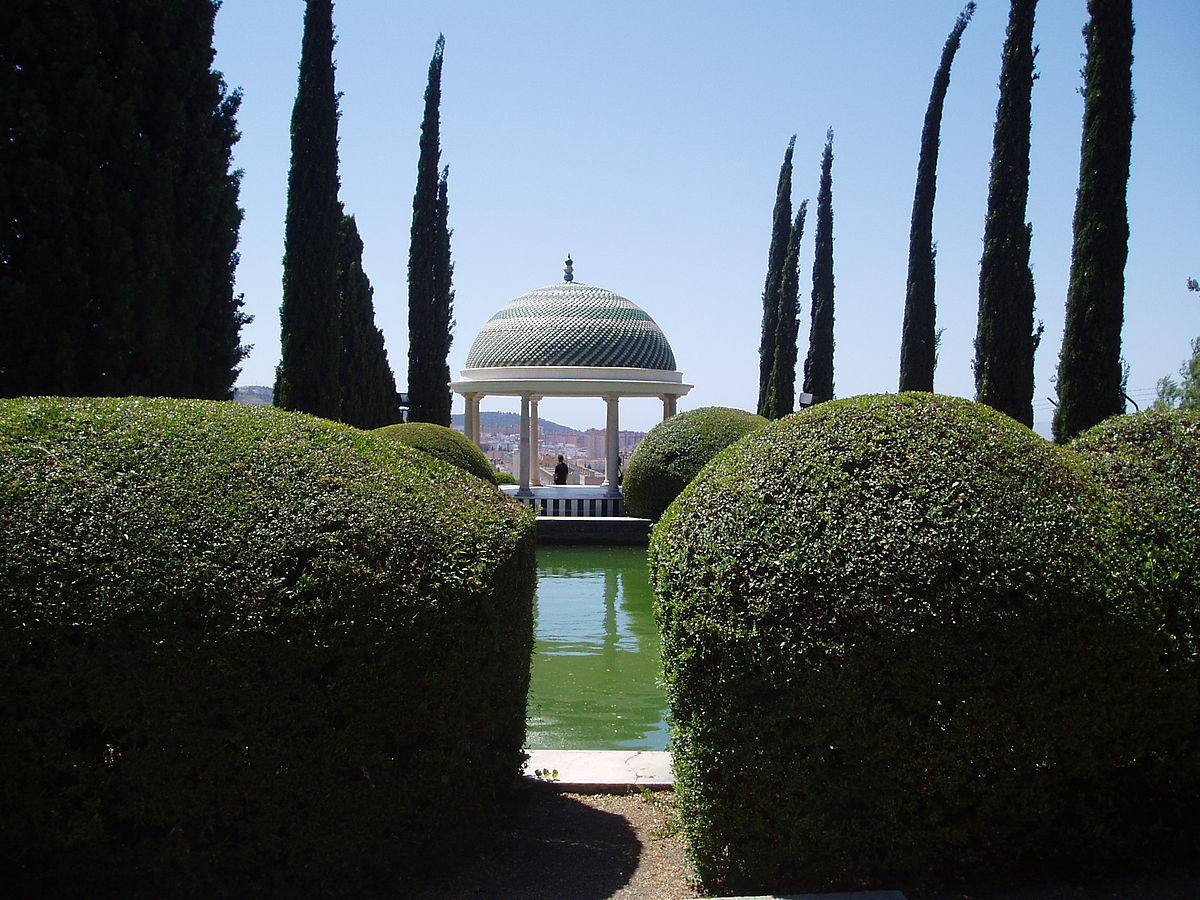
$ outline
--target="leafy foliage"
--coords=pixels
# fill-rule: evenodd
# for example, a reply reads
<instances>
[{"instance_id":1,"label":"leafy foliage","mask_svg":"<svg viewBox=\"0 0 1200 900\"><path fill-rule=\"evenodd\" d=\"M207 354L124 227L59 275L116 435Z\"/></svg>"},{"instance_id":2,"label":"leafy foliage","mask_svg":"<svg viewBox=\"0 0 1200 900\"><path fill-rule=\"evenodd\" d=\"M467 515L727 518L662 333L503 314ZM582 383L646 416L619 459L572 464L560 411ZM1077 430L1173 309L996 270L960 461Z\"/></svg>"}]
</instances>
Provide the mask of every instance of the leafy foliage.
<instances>
[{"instance_id":1,"label":"leafy foliage","mask_svg":"<svg viewBox=\"0 0 1200 900\"><path fill-rule=\"evenodd\" d=\"M281 356L274 388L275 406L337 420L341 418L342 339L338 283L338 230L343 211L338 201L337 100L334 82L332 0L307 0L297 94L291 120L291 165L289 169L281 321Z\"/></svg>"},{"instance_id":2,"label":"leafy foliage","mask_svg":"<svg viewBox=\"0 0 1200 900\"><path fill-rule=\"evenodd\" d=\"M1078 436L1069 446L1087 458L1099 478L1114 491L1127 508L1120 521L1131 550L1134 581L1129 593L1142 598L1173 642L1179 642L1193 659L1200 662L1200 410L1168 410L1113 417Z\"/></svg>"},{"instance_id":3,"label":"leafy foliage","mask_svg":"<svg viewBox=\"0 0 1200 900\"><path fill-rule=\"evenodd\" d=\"M706 407L678 414L655 426L640 443L628 462L623 484L625 506L630 515L656 520L709 460L730 444L747 434L768 425L769 419L741 410L721 407Z\"/></svg>"},{"instance_id":4,"label":"leafy foliage","mask_svg":"<svg viewBox=\"0 0 1200 900\"><path fill-rule=\"evenodd\" d=\"M1180 380L1178 381L1166 375L1158 381L1155 407L1161 409L1181 408L1186 409L1200 409L1200 337L1191 340L1192 355L1180 367Z\"/></svg>"},{"instance_id":5,"label":"leafy foliage","mask_svg":"<svg viewBox=\"0 0 1200 900\"><path fill-rule=\"evenodd\" d=\"M1033 423L1034 355L1040 335L1033 327L1035 292L1030 264L1031 227L1025 220L1029 186L1031 107L1035 50L1032 39L1037 0L1011 0L1009 21L1003 51L982 259L980 265L980 291L974 366L976 399L1031 427Z\"/></svg>"},{"instance_id":6,"label":"leafy foliage","mask_svg":"<svg viewBox=\"0 0 1200 900\"><path fill-rule=\"evenodd\" d=\"M1079 184L1074 217L1074 237L1065 326L1057 379L1058 402L1053 425L1055 439L1063 443L1082 431L1125 410L1121 349L1125 286L1124 270L1128 254L1129 231L1127 197L1134 113L1132 84L1133 36L1132 0L1089 0L1090 19L1084 30L1087 53L1084 93L1085 102Z\"/></svg>"},{"instance_id":7,"label":"leafy foliage","mask_svg":"<svg viewBox=\"0 0 1200 900\"><path fill-rule=\"evenodd\" d=\"M1039 865L1152 865L1170 852L1194 853L1197 788L1195 671L1172 663L1170 642L1135 605L1110 601L1106 591L1127 557L1114 526L1110 495L1079 458L982 405L922 392L834 401L781 420L725 449L681 494L653 531L650 558L671 717L677 792L689 848L706 887L736 893L898 886L1035 871Z\"/></svg>"},{"instance_id":8,"label":"leafy foliage","mask_svg":"<svg viewBox=\"0 0 1200 900\"><path fill-rule=\"evenodd\" d=\"M455 851L487 820L496 791L515 781L520 765L532 638L533 520L489 486L425 455L348 427L277 409L195 401L38 399L0 402L0 702L9 738L1 743L0 867L10 888L29 895L329 895L394 891L412 872Z\"/></svg>"},{"instance_id":9,"label":"leafy foliage","mask_svg":"<svg viewBox=\"0 0 1200 900\"><path fill-rule=\"evenodd\" d=\"M932 231L941 122L945 99L949 86L951 65L960 45L962 36L975 11L975 2L968 2L959 15L945 43L935 76L923 125L911 223L905 309L902 333L899 390L933 391L937 354L935 287L935 250Z\"/></svg>"},{"instance_id":10,"label":"leafy foliage","mask_svg":"<svg viewBox=\"0 0 1200 900\"><path fill-rule=\"evenodd\" d=\"M6 5L4 29L0 30L0 210L0 317L7 324L0 336L0 396L103 393L228 398L246 348L239 344L240 328L249 320L232 288L241 211L237 208L240 174L231 169L231 151L239 136L235 118L241 99L211 67L215 4L209 0L164 0L158 3L114 3L103 0L20 0Z\"/></svg>"},{"instance_id":11,"label":"leafy foliage","mask_svg":"<svg viewBox=\"0 0 1200 900\"><path fill-rule=\"evenodd\" d=\"M1157 395L1154 407L1158 409L1182 408L1187 409L1200 409L1200 337L1191 340L1192 356L1184 361L1179 370L1180 378L1178 382L1169 376L1165 376L1157 382ZM1187 288L1191 291L1200 291L1200 285L1195 278L1188 277Z\"/></svg>"},{"instance_id":12,"label":"leafy foliage","mask_svg":"<svg viewBox=\"0 0 1200 900\"><path fill-rule=\"evenodd\" d=\"M413 422L388 426L376 430L375 434L388 440L410 447L456 467L486 481L497 483L492 466L477 445L464 435L450 428L432 423Z\"/></svg>"}]
</instances>

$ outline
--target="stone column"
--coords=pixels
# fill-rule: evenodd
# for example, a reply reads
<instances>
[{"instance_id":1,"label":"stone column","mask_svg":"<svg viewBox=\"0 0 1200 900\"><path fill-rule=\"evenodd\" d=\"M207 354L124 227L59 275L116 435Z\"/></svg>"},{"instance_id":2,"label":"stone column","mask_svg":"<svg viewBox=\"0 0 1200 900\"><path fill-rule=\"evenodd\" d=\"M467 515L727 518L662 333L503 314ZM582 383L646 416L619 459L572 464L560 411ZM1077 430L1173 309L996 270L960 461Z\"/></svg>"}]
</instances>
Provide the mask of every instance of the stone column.
<instances>
[{"instance_id":1,"label":"stone column","mask_svg":"<svg viewBox=\"0 0 1200 900\"><path fill-rule=\"evenodd\" d=\"M607 494L611 496L620 496L621 492L617 475L620 462L619 457L619 432L618 395L604 395L607 406L606 440L607 452L605 485L608 489Z\"/></svg>"},{"instance_id":2,"label":"stone column","mask_svg":"<svg viewBox=\"0 0 1200 900\"><path fill-rule=\"evenodd\" d=\"M486 395L481 393L476 395L473 413L473 422L472 426L477 442L481 440L482 434L481 423L480 418L481 402Z\"/></svg>"},{"instance_id":3,"label":"stone column","mask_svg":"<svg viewBox=\"0 0 1200 900\"><path fill-rule=\"evenodd\" d=\"M530 449L532 465L530 483L535 486L541 486L540 465L540 455L539 446L540 442L538 420L538 403L542 397L535 395L530 395Z\"/></svg>"},{"instance_id":4,"label":"stone column","mask_svg":"<svg viewBox=\"0 0 1200 900\"><path fill-rule=\"evenodd\" d=\"M677 414L677 396L674 394L663 394L661 397L663 405L663 421Z\"/></svg>"},{"instance_id":5,"label":"stone column","mask_svg":"<svg viewBox=\"0 0 1200 900\"><path fill-rule=\"evenodd\" d=\"M481 442L478 427L478 416L480 395L472 392L463 394L465 402L464 427L464 434L477 445Z\"/></svg>"},{"instance_id":6,"label":"stone column","mask_svg":"<svg viewBox=\"0 0 1200 900\"><path fill-rule=\"evenodd\" d=\"M516 496L529 497L533 496L530 486L530 449L529 445L530 431L530 394L521 394L521 402L519 488Z\"/></svg>"}]
</instances>

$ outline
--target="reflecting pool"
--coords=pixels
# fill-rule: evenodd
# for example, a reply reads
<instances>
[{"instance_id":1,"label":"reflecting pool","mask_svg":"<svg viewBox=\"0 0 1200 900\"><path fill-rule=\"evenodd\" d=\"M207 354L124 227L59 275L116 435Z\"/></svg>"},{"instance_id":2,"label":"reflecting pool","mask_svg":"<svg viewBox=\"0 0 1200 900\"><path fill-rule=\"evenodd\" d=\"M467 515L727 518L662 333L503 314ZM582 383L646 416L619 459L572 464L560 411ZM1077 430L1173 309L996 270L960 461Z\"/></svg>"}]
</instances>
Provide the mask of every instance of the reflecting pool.
<instances>
[{"instance_id":1,"label":"reflecting pool","mask_svg":"<svg viewBox=\"0 0 1200 900\"><path fill-rule=\"evenodd\" d=\"M545 546L538 548L537 622L528 709L527 744L531 749L667 749L667 704L660 684L661 666L658 631L653 615L645 547L567 547Z\"/></svg>"}]
</instances>

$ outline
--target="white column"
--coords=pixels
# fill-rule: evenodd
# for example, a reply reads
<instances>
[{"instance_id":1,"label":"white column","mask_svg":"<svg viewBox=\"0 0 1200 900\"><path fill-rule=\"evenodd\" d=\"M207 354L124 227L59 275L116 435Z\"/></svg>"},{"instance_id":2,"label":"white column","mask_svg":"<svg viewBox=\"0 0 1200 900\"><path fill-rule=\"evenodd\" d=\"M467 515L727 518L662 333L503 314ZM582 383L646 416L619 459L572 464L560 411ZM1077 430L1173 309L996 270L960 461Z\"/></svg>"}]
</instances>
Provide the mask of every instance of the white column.
<instances>
[{"instance_id":1,"label":"white column","mask_svg":"<svg viewBox=\"0 0 1200 900\"><path fill-rule=\"evenodd\" d=\"M478 432L477 423L479 404L479 395L475 393L464 393L465 404L464 427L464 434L477 445L480 443L480 437Z\"/></svg>"},{"instance_id":2,"label":"white column","mask_svg":"<svg viewBox=\"0 0 1200 900\"><path fill-rule=\"evenodd\" d=\"M540 396L530 395L530 441L532 464L530 483L535 486L541 486L540 465L540 453L539 446L540 442L538 422L538 404L541 398Z\"/></svg>"},{"instance_id":3,"label":"white column","mask_svg":"<svg viewBox=\"0 0 1200 900\"><path fill-rule=\"evenodd\" d=\"M528 394L521 394L520 454L520 464L518 496L529 497L533 495L530 487L530 455L530 398Z\"/></svg>"},{"instance_id":4,"label":"white column","mask_svg":"<svg viewBox=\"0 0 1200 900\"><path fill-rule=\"evenodd\" d=\"M673 394L663 394L661 397L663 404L663 419L665 420L672 417L677 414L677 396Z\"/></svg>"},{"instance_id":5,"label":"white column","mask_svg":"<svg viewBox=\"0 0 1200 900\"><path fill-rule=\"evenodd\" d=\"M617 475L619 464L619 432L618 395L604 395L607 407L606 441L607 449L606 472L605 484L608 488L608 496L620 496L621 492Z\"/></svg>"},{"instance_id":6,"label":"white column","mask_svg":"<svg viewBox=\"0 0 1200 900\"><path fill-rule=\"evenodd\" d=\"M485 395L483 394L476 394L473 410L472 423L472 427L476 442L479 443L482 437L480 418L480 410L481 402Z\"/></svg>"}]
</instances>

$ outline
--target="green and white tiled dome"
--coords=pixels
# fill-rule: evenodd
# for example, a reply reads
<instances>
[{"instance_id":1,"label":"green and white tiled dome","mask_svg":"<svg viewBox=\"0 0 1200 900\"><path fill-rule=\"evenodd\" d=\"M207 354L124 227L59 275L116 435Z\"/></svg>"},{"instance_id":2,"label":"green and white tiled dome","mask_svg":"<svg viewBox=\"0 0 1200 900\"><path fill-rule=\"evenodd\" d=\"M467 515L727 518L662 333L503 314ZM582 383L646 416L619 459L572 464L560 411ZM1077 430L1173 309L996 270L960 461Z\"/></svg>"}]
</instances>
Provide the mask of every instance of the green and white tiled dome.
<instances>
[{"instance_id":1,"label":"green and white tiled dome","mask_svg":"<svg viewBox=\"0 0 1200 900\"><path fill-rule=\"evenodd\" d=\"M646 312L629 300L602 288L568 280L529 292L507 304L489 320L472 344L466 364L468 369L519 367L621 367L675 371L675 356L662 330Z\"/></svg>"}]
</instances>

